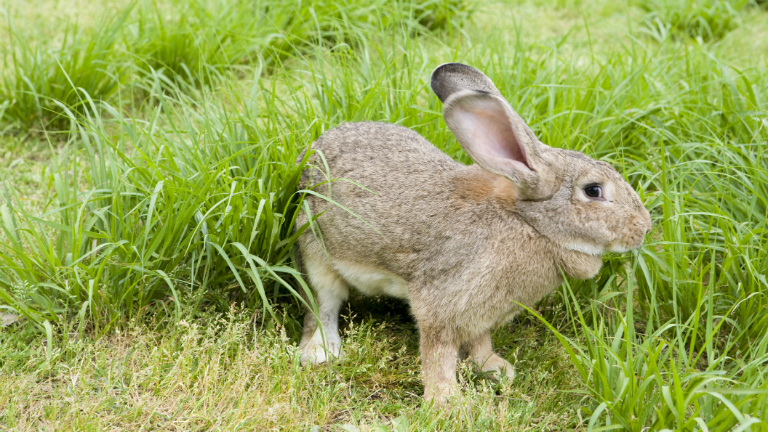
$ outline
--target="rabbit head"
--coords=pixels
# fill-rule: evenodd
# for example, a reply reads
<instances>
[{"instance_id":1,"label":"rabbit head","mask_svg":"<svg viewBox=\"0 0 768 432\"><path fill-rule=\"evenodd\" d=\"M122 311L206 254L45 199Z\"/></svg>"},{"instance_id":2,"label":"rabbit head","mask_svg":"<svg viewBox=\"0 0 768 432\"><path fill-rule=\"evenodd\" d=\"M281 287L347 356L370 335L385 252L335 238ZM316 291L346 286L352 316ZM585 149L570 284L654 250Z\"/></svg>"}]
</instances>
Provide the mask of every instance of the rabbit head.
<instances>
[{"instance_id":1,"label":"rabbit head","mask_svg":"<svg viewBox=\"0 0 768 432\"><path fill-rule=\"evenodd\" d=\"M610 164L593 159L580 152L553 148L540 142L526 124L501 95L491 80L473 67L456 63L448 63L436 68L431 77L432 89L444 104L444 115L446 123L469 156L485 170L507 178L515 184L518 198L515 204L515 212L539 233L563 248L592 255L601 255L607 252L624 252L640 246L651 227L650 216L635 191Z\"/></svg>"}]
</instances>

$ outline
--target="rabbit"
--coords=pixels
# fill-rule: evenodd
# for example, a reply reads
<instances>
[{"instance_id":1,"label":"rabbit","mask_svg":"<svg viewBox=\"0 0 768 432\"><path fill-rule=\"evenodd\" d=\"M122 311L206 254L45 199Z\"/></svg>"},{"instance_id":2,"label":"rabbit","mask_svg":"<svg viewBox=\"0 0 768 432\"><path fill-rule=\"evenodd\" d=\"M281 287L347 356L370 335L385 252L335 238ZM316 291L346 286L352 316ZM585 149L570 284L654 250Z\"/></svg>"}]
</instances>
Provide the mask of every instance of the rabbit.
<instances>
[{"instance_id":1,"label":"rabbit","mask_svg":"<svg viewBox=\"0 0 768 432\"><path fill-rule=\"evenodd\" d=\"M299 226L315 214L319 233L307 229L297 241L299 267L316 295L319 318L309 310L305 317L300 348L302 365L322 363L340 355L341 340L338 334L338 314L352 287L367 295L388 295L407 300L418 328L425 400L441 404L458 392L456 376L458 358L469 358L481 371L496 377L514 377L513 366L493 351L490 333L493 328L511 320L521 309L521 305L531 306L563 282L563 275L578 279L592 278L599 272L605 252L624 252L640 247L651 228L651 218L636 192L610 164L593 159L580 152L555 148L542 143L502 96L491 80L478 70L460 63L446 63L433 70L430 86L444 105L444 121L475 164L468 167L450 158L417 133L399 125L373 122L347 123L323 133L311 146L314 151L299 183L325 197L305 195L310 212L298 217Z\"/></svg>"}]
</instances>

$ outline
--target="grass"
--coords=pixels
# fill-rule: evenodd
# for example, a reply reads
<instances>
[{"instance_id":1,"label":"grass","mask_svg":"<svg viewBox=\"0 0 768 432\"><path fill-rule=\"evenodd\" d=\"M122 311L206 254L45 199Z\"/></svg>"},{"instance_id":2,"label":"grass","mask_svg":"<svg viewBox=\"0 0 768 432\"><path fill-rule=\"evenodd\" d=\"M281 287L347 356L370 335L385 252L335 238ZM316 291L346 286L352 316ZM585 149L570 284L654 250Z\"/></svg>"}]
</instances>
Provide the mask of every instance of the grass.
<instances>
[{"instance_id":1,"label":"grass","mask_svg":"<svg viewBox=\"0 0 768 432\"><path fill-rule=\"evenodd\" d=\"M656 38L663 39L668 36L679 37L688 37L705 41L711 41L720 39L728 32L738 26L741 22L739 11L746 6L747 0L685 0L681 1L667 0L645 0L638 2L638 5L647 12L646 23L647 31Z\"/></svg>"},{"instance_id":2,"label":"grass","mask_svg":"<svg viewBox=\"0 0 768 432\"><path fill-rule=\"evenodd\" d=\"M11 14L6 13L10 45L0 55L5 60L4 73L0 78L0 113L10 127L25 128L41 126L48 129L65 128L68 121L62 104L81 115L87 99L120 104L122 99L146 97L146 83L158 80L165 84L213 84L220 81L226 72L235 72L250 64L277 67L299 52L308 50L315 45L334 46L352 44L369 34L404 26L411 32L445 29L449 32L459 28L470 12L466 4L457 0L338 2L212 1L199 0L190 2L134 2L122 8L115 18L106 19L89 29L71 24L58 45L33 40L34 27L20 28Z\"/></svg>"},{"instance_id":3,"label":"grass","mask_svg":"<svg viewBox=\"0 0 768 432\"><path fill-rule=\"evenodd\" d=\"M251 311L233 309L227 313L177 320L172 331L163 323L129 325L94 342L58 339L49 360L41 349L33 349L23 367L17 366L17 375L0 378L10 394L20 395L3 399L6 427L23 430L40 424L53 428L69 427L81 430L154 428L168 430L227 428L304 430L314 426L331 428L335 425L365 430L367 424L386 425L397 419L415 429L494 426L501 428L525 426L528 422L557 420L575 426L579 420L575 413L579 398L555 393L553 405L562 404L569 410L557 413L536 402L553 398L552 374L542 373L523 374L515 386L495 386L478 378L463 364L460 377L467 396L465 402L449 413L436 416L428 407L418 407L420 400L416 331L412 322L391 317L385 325L380 311L372 311L380 320L347 316L343 321L350 362L328 369L303 369L298 363L295 344L283 328L254 332ZM531 336L538 336L543 343L555 338L528 322L504 336L525 348L535 344ZM549 365L562 378L569 370L567 358L556 352ZM493 394L502 390L509 405L503 410L496 410ZM391 304L386 307L404 309L405 305ZM529 360L523 354L519 362Z\"/></svg>"},{"instance_id":4,"label":"grass","mask_svg":"<svg viewBox=\"0 0 768 432\"><path fill-rule=\"evenodd\" d=\"M129 38L132 54L143 71L166 71L170 78L180 78L192 82L214 78L223 71L245 63L262 62L270 65L293 56L295 52L309 48L314 44L333 45L354 43L367 33L390 29L404 23L415 31L460 25L465 6L457 1L422 1L418 2L398 1L369 1L364 3L329 1L306 2L296 1L283 2L263 1L256 2L194 1L180 9L174 8L170 14L156 3L142 10L134 26L136 33Z\"/></svg>"},{"instance_id":5,"label":"grass","mask_svg":"<svg viewBox=\"0 0 768 432\"><path fill-rule=\"evenodd\" d=\"M39 126L41 122L46 123L61 124L63 114L62 105L81 113L88 98L98 101L108 99L116 93L128 77L129 64L115 55L120 30L126 18L125 14L104 21L94 32L88 34L74 24L66 27L60 43L50 46L34 44L30 34L35 29L19 28L16 22L9 18L6 29L9 33L10 43L0 55L5 61L3 67L4 72L0 77L0 97L3 101L0 118L24 126Z\"/></svg>"},{"instance_id":6,"label":"grass","mask_svg":"<svg viewBox=\"0 0 768 432\"><path fill-rule=\"evenodd\" d=\"M768 216L767 106L766 56L750 55L753 45L738 27L721 36L647 37L647 15L668 16L667 3L646 2L622 12L608 2L523 3L516 9L500 2L478 8L469 20L462 2L432 2L352 5L317 2L314 14L289 22L285 4L248 16L238 2L139 3L115 20L89 28L72 25L61 35L70 56L85 58L88 44L64 36L74 33L104 45L105 70L125 70L108 93L83 86L72 92L14 90L32 100L3 105L0 178L0 308L21 320L0 330L0 417L11 429L230 429L425 430L508 429L557 430L768 430L768 281ZM545 143L581 151L614 164L637 190L655 220L645 246L633 254L607 256L601 273L591 281L570 281L525 314L494 332L495 346L519 371L514 383L483 381L464 364L459 372L464 394L444 413L422 404L416 332L403 304L387 300L355 299L345 312L346 359L326 368L301 369L295 354L302 316L295 293L304 289L292 259L294 218L302 208L295 158L316 136L342 122L368 120L393 122L413 128L457 160L470 163L441 120L439 101L426 90L429 72L441 62L464 61L485 71ZM0 89L12 88L32 71L5 62ZM46 51L46 41L23 40L5 58ZM733 7L733 22L765 19L768 11ZM24 105L40 129L30 135L17 114ZM553 16L549 35L537 38L532 22ZM107 28L117 29L112 43L97 37ZM34 27L14 20L13 36ZM281 31L279 38L257 25L265 21ZM691 11L706 10L710 2L689 2ZM50 72L30 82L57 83ZM82 68L78 80L103 73Z\"/></svg>"}]
</instances>

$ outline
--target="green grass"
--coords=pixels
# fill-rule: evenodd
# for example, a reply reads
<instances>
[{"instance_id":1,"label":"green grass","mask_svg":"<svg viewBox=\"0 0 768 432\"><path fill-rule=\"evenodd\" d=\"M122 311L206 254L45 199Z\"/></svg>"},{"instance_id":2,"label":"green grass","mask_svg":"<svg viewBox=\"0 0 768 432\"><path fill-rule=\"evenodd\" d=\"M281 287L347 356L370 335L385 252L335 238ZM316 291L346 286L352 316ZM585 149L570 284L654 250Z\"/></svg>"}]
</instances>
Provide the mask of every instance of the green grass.
<instances>
[{"instance_id":1,"label":"green grass","mask_svg":"<svg viewBox=\"0 0 768 432\"><path fill-rule=\"evenodd\" d=\"M354 43L372 32L386 31L404 24L414 31L459 26L464 18L466 6L458 1L378 1L360 2L350 1L281 2L267 1L214 1L194 1L170 14L156 3L141 10L134 26L135 30L128 43L139 67L145 71L165 71L170 78L180 78L192 82L212 79L224 71L245 64L258 62L270 65L294 56L297 51L305 50L316 44L332 46Z\"/></svg>"},{"instance_id":2,"label":"green grass","mask_svg":"<svg viewBox=\"0 0 768 432\"><path fill-rule=\"evenodd\" d=\"M685 24L680 37L647 37L647 16L668 17L671 3L647 2L623 11L608 2L495 3L479 7L468 20L464 2L314 3L316 15L292 14L287 4L210 1L138 3L117 19L93 27L69 25L56 43L24 39L9 48L6 59L47 52L48 58L105 59L104 69L78 68L72 79L94 80L104 71L125 71L103 91L93 86L66 93L50 67L5 62L0 89L30 98L1 105L0 168L0 308L21 316L20 321L0 330L0 419L12 429L27 430L42 424L52 429L307 429L316 425L331 430L614 430L768 430L768 253L768 131L768 57L754 53L746 32L732 25L713 38ZM300 369L296 350L302 316L294 293L304 288L292 260L294 222L303 198L296 188L302 166L293 164L299 153L323 131L347 121L384 120L413 128L457 160L470 163L441 120L441 104L428 90L429 72L443 61L463 61L485 71L545 143L581 151L614 164L638 192L653 216L655 228L640 251L607 257L599 275L591 281L569 281L531 311L493 332L497 349L518 368L516 381L495 384L481 379L465 364L459 372L464 393L443 413L422 404L416 330L401 302L356 298L345 312L346 359L326 368ZM768 11L733 6L732 15L720 14L707 28L768 18ZM28 34L35 25L14 19L13 35ZM35 92L18 87L32 71L48 71L34 76ZM707 11L713 2L685 2L689 11ZM40 130L29 135L27 120Z\"/></svg>"},{"instance_id":3,"label":"green grass","mask_svg":"<svg viewBox=\"0 0 768 432\"><path fill-rule=\"evenodd\" d=\"M725 34L739 25L741 20L739 12L747 4L746 0L644 0L637 3L647 13L646 22L647 31L658 39L663 39L668 36L697 38L704 41L715 41L722 38Z\"/></svg>"},{"instance_id":4,"label":"green grass","mask_svg":"<svg viewBox=\"0 0 768 432\"><path fill-rule=\"evenodd\" d=\"M352 45L374 33L392 31L403 26L414 34L434 30L457 31L470 12L468 5L458 0L383 1L371 0L363 3L330 1L217 1L198 0L190 2L134 2L123 8L116 17L103 20L92 28L69 24L59 44L34 38L35 27L8 14L6 30L10 44L0 56L5 62L0 82L0 118L19 129L35 128L60 129L67 125L67 117L59 102L81 115L88 98L115 104L125 99L146 97L146 84L158 81L165 85L206 83L216 85L227 72L243 72L243 66L257 64L263 67L279 67L300 52L310 50L316 45L332 47Z\"/></svg>"},{"instance_id":5,"label":"green grass","mask_svg":"<svg viewBox=\"0 0 768 432\"><path fill-rule=\"evenodd\" d=\"M571 380L567 355L547 348L546 353L552 356L541 371L521 374L514 384L495 385L477 378L468 365L462 365L460 379L465 396L450 412L438 413L421 404L417 333L414 324L396 313L394 317L374 310L369 318L347 316L342 321L349 360L332 368L303 369L298 361L296 345L284 328L253 332L252 311L233 308L229 313L208 314L167 323L158 321L128 325L91 343L58 337L46 358L46 347L29 347L25 357L14 362L15 376L0 375L3 389L4 426L21 431L38 425L85 430L155 428L165 430L198 430L215 428L257 430L305 430L314 425L342 431L341 427L365 429L367 425L389 425L394 419L409 425L410 430L442 430L458 428L492 428L498 430L523 427L533 422L556 423L573 428L579 423L576 413L581 398L556 391L556 380ZM519 364L533 363L530 353L544 344L554 346L554 336L532 322L522 322L511 331L505 331L504 338L519 347ZM389 310L406 307L395 303L386 306ZM355 310L365 309L365 303L355 303Z\"/></svg>"},{"instance_id":6,"label":"green grass","mask_svg":"<svg viewBox=\"0 0 768 432\"><path fill-rule=\"evenodd\" d=\"M30 127L58 126L62 124L64 114L61 105L81 114L85 106L87 97L97 101L108 99L115 95L128 77L130 65L115 52L120 32L126 18L125 14L103 21L95 31L90 32L72 24L65 26L60 42L47 45L33 43L34 30L9 18L4 29L9 33L10 44L0 51L0 57L4 60L3 73L0 77L0 99L4 100L0 113L0 119L7 122L6 128L15 126Z\"/></svg>"}]
</instances>

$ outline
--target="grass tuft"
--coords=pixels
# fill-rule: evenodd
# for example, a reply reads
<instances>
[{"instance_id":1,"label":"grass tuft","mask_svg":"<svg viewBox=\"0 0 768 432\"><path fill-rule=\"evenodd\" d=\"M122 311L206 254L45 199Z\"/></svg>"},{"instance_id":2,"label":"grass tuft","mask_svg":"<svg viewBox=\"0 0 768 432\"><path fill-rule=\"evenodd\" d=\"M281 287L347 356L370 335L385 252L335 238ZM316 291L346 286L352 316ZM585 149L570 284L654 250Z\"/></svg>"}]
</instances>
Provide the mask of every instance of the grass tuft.
<instances>
[{"instance_id":1,"label":"grass tuft","mask_svg":"<svg viewBox=\"0 0 768 432\"><path fill-rule=\"evenodd\" d=\"M109 105L103 108L116 118L109 124L97 115L99 108L88 112L85 120L73 121L75 131L56 162L56 171L47 181L56 195L40 217L26 212L21 197L10 193L2 207L4 240L2 246L3 286L0 293L5 302L34 322L58 322L75 312L99 329L141 312L145 308L167 298L179 303L180 295L202 290L224 294L233 291L254 307L268 308L272 282L286 284L279 275L294 272L286 266L294 239L291 233L299 196L294 193L303 166L294 163L305 139L304 134L268 136L248 119L210 101L197 103L185 98L183 106L160 95L161 105L177 121L162 131L156 129L157 117L147 123L123 117Z\"/></svg>"},{"instance_id":2,"label":"grass tuft","mask_svg":"<svg viewBox=\"0 0 768 432\"><path fill-rule=\"evenodd\" d=\"M34 127L57 129L69 123L63 105L73 112L82 113L90 100L95 101L108 100L116 94L130 73L130 65L117 49L121 29L127 16L127 10L123 14L103 22L92 32L88 32L79 27L70 25L65 30L60 43L50 47L43 44L36 44L30 35L32 29L18 28L9 17L7 29L9 33L10 45L0 54L5 60L0 77L0 99L6 101L2 105L0 120L9 123L16 128L27 129Z\"/></svg>"},{"instance_id":3,"label":"grass tuft","mask_svg":"<svg viewBox=\"0 0 768 432\"><path fill-rule=\"evenodd\" d=\"M642 0L637 3L647 14L645 23L646 31L658 40L662 40L669 36L680 38L691 38L705 41L717 41L730 31L741 24L739 12L747 4L747 0Z\"/></svg>"},{"instance_id":4,"label":"grass tuft","mask_svg":"<svg viewBox=\"0 0 768 432\"><path fill-rule=\"evenodd\" d=\"M257 61L266 66L274 66L318 45L336 47L357 43L372 34L389 31L404 26L414 33L422 33L431 30L454 30L459 28L471 12L465 2L456 0L385 1L381 0L353 1L276 2L272 1L211 1L197 0L189 3L176 5L169 11L155 3L149 8L141 9L129 44L139 68L147 72L160 70L171 79L182 79L192 83L213 81L222 73L245 63Z\"/></svg>"}]
</instances>

